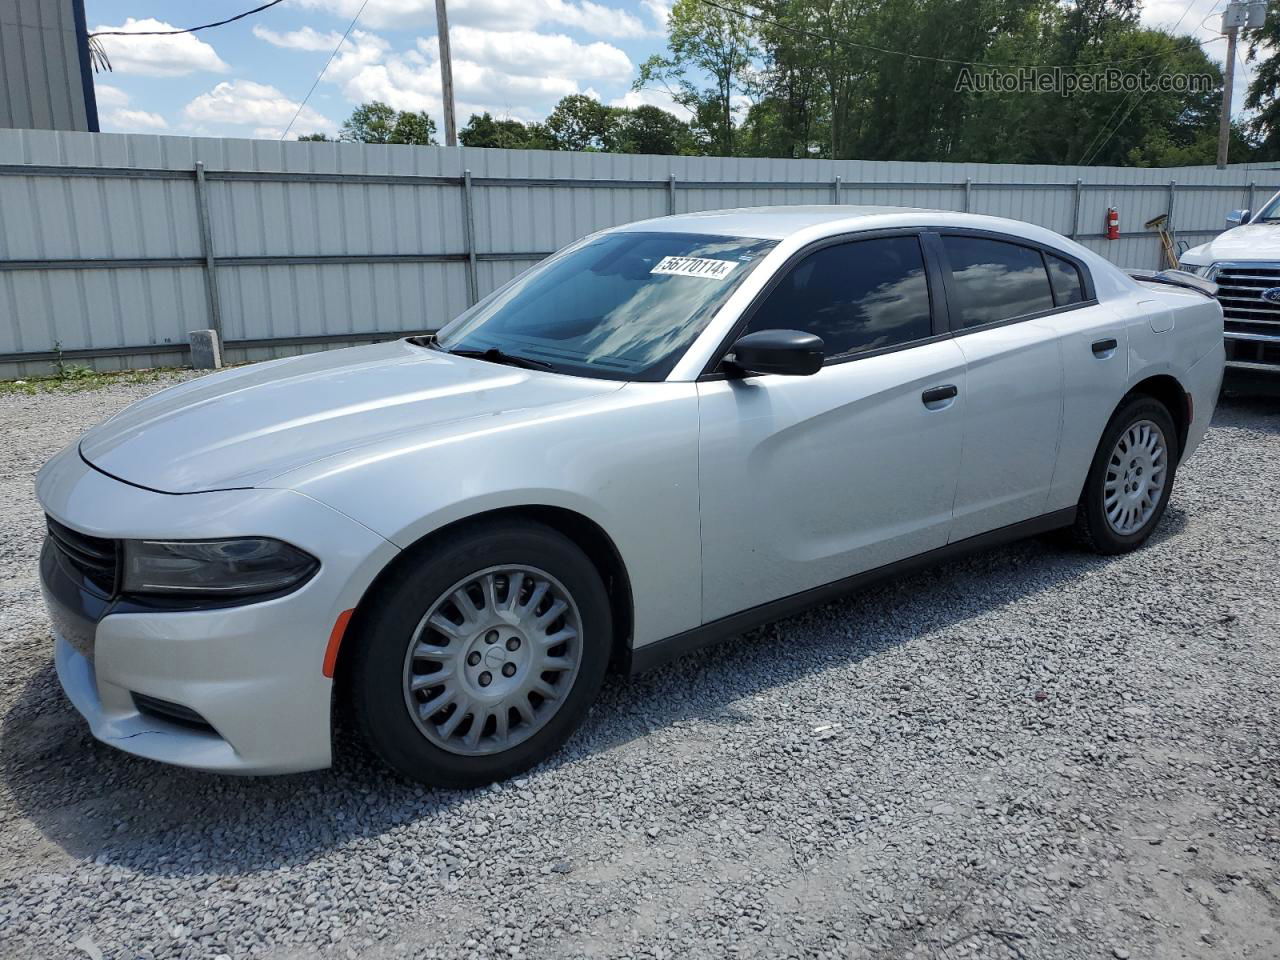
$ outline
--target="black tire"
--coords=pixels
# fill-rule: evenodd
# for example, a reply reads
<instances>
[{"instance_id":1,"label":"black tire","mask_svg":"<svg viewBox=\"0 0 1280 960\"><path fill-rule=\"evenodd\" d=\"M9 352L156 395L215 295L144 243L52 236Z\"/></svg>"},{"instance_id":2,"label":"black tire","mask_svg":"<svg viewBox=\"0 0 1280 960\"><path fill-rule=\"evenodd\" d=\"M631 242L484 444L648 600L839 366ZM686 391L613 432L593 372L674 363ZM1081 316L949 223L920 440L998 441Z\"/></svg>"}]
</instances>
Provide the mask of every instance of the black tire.
<instances>
[{"instance_id":1,"label":"black tire","mask_svg":"<svg viewBox=\"0 0 1280 960\"><path fill-rule=\"evenodd\" d=\"M1077 542L1088 549L1104 555L1113 555L1131 551L1141 546L1157 527L1165 511L1173 488L1180 451L1178 433L1172 417L1166 406L1155 398L1139 394L1125 401L1113 416L1102 436L1082 492L1073 532ZM1143 420L1154 422L1164 434L1167 460L1167 476L1152 514L1140 528L1130 534L1122 534L1113 529L1106 516L1103 491L1109 461L1120 438L1131 426Z\"/></svg>"},{"instance_id":2,"label":"black tire","mask_svg":"<svg viewBox=\"0 0 1280 960\"><path fill-rule=\"evenodd\" d=\"M473 525L442 541L429 544L405 560L363 604L356 626L347 693L354 726L373 753L401 775L428 785L452 788L474 788L516 775L552 755L574 731L597 696L609 662L612 639L612 619L607 593L596 567L572 541L547 526L523 519ZM544 725L526 739L505 750L481 755L461 755L436 745L418 728L405 702L405 658L415 630L436 599L469 574L506 564L535 566L558 580L576 603L582 627L578 670L558 709Z\"/></svg>"}]
</instances>

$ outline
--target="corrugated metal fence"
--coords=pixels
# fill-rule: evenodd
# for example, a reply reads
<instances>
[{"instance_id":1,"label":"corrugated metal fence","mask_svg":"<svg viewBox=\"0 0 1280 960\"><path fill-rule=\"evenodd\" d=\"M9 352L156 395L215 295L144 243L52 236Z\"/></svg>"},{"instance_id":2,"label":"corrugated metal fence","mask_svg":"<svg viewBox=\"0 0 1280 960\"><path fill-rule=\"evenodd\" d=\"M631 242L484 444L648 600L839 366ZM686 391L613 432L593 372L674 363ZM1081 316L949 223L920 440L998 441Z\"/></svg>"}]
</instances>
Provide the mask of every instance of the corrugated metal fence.
<instances>
[{"instance_id":1,"label":"corrugated metal fence","mask_svg":"<svg viewBox=\"0 0 1280 960\"><path fill-rule=\"evenodd\" d=\"M672 212L786 203L868 203L965 210L1028 220L1072 236L1124 266L1157 266L1158 240L1142 223L1167 212L1179 239L1195 245L1219 232L1227 209L1258 204L1280 185L1280 170L1152 169L642 156L232 140L0 130L0 377L45 373L54 359L91 360L98 369L181 364L190 329L220 328L231 360L254 359L434 329L497 286L554 250L595 229ZM1104 213L1113 204L1122 214L1122 239L1104 240Z\"/></svg>"}]
</instances>

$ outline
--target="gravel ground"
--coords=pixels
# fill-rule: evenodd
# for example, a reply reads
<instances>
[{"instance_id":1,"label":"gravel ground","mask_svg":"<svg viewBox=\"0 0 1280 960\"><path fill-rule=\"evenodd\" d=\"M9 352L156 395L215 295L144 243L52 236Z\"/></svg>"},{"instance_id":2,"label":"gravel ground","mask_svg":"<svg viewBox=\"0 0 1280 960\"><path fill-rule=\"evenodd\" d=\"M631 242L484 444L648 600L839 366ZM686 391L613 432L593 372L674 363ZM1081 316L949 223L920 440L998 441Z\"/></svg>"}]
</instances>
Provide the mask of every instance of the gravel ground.
<instances>
[{"instance_id":1,"label":"gravel ground","mask_svg":"<svg viewBox=\"0 0 1280 960\"><path fill-rule=\"evenodd\" d=\"M1280 957L1280 724L1274 710L1280 650L1280 402L1255 400L1224 403L1203 448L1179 475L1172 506L1151 545L1132 556L1105 560L1037 540L977 556L770 626L635 681L612 680L583 730L560 756L525 778L476 793L430 791L394 780L360 758L344 757L333 771L274 779L221 778L152 765L97 744L59 692L34 572L41 524L30 481L37 466L91 422L156 387L156 383L53 396L0 398L0 955L7 957L445 957L466 956L1038 958Z\"/></svg>"}]
</instances>

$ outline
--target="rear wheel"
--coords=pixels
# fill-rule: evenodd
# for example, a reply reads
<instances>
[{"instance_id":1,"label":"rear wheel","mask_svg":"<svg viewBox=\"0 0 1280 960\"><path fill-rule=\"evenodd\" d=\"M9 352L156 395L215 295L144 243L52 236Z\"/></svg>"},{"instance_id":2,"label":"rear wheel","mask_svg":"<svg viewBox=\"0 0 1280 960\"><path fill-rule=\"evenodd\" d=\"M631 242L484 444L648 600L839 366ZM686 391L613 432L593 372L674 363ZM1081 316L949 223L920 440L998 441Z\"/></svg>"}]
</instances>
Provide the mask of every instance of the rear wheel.
<instances>
[{"instance_id":1,"label":"rear wheel","mask_svg":"<svg viewBox=\"0 0 1280 960\"><path fill-rule=\"evenodd\" d=\"M578 725L602 684L611 644L611 619L606 591L592 563L569 539L539 523L519 522L480 526L427 550L397 573L371 597L361 627L352 673L351 695L356 724L375 753L402 774L428 784L453 787L476 786L519 773L553 753Z\"/></svg>"},{"instance_id":2,"label":"rear wheel","mask_svg":"<svg viewBox=\"0 0 1280 960\"><path fill-rule=\"evenodd\" d=\"M1167 408L1159 401L1143 394L1127 401L1113 417L1102 437L1087 479L1078 510L1075 533L1083 544L1100 553L1115 554L1135 549L1146 541L1159 523L1170 497L1179 454L1176 428Z\"/></svg>"}]
</instances>

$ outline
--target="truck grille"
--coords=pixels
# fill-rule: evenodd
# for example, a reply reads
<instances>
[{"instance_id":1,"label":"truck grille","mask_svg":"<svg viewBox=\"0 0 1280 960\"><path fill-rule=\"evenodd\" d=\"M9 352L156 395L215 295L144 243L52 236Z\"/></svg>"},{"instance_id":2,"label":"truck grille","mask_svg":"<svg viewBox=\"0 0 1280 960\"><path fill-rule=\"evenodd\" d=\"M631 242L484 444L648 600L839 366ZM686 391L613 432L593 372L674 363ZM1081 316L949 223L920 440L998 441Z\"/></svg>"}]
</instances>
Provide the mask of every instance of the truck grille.
<instances>
[{"instance_id":1,"label":"truck grille","mask_svg":"<svg viewBox=\"0 0 1280 960\"><path fill-rule=\"evenodd\" d=\"M1229 263L1220 265L1212 277L1219 287L1218 297L1224 312L1224 328L1227 334L1227 360L1229 364L1255 367L1260 365L1280 367L1280 304L1261 299L1263 291L1280 287L1280 262L1259 262L1255 263Z\"/></svg>"},{"instance_id":2,"label":"truck grille","mask_svg":"<svg viewBox=\"0 0 1280 960\"><path fill-rule=\"evenodd\" d=\"M116 592L118 560L117 541L94 537L74 531L50 517L46 517L49 542L71 566L78 571L107 598Z\"/></svg>"}]
</instances>

